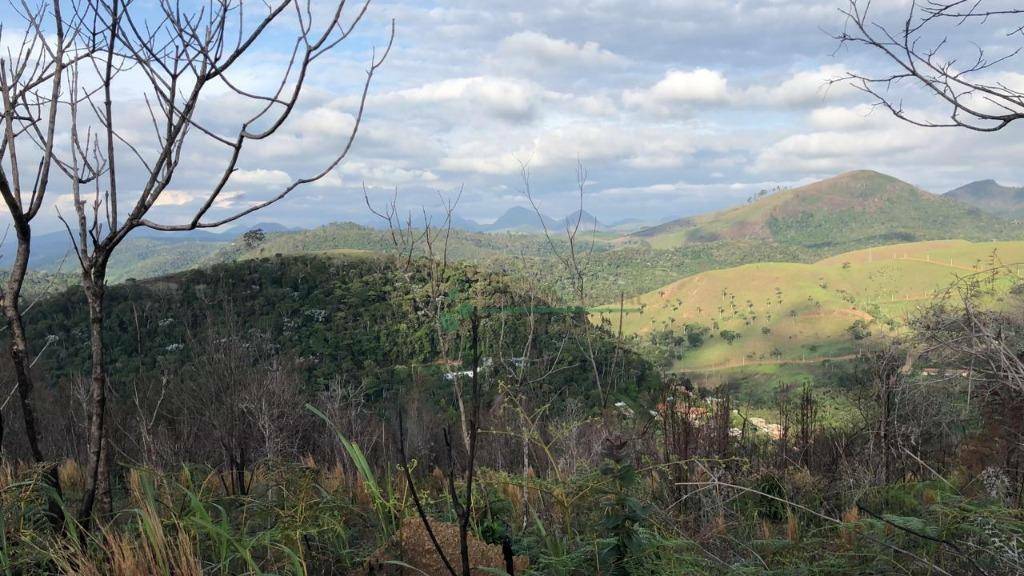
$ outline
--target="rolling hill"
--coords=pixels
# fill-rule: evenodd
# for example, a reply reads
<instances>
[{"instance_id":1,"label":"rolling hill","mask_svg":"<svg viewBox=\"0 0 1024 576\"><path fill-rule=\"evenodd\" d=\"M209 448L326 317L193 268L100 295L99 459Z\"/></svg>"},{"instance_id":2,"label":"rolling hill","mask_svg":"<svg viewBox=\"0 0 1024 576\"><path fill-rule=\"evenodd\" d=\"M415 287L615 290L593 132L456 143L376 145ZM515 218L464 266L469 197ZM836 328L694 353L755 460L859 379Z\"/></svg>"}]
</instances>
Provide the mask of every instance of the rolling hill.
<instances>
[{"instance_id":1,"label":"rolling hill","mask_svg":"<svg viewBox=\"0 0 1024 576\"><path fill-rule=\"evenodd\" d=\"M714 213L677 220L635 233L634 237L647 241L652 247L665 249L688 244L728 240L757 240L836 253L863 247L901 242L958 238L976 241L1016 239L1024 238L1024 231L1020 227L949 198L935 195L892 177L874 171L862 170L847 173L802 187L779 192L738 207Z\"/></svg>"},{"instance_id":2,"label":"rolling hill","mask_svg":"<svg viewBox=\"0 0 1024 576\"><path fill-rule=\"evenodd\" d=\"M624 302L623 332L645 338L668 329L681 332L708 328L704 345L686 351L674 368L685 370L717 368L753 363L793 363L853 355L879 337L902 330L907 316L960 276L989 268L995 263L1024 263L1024 242L973 243L959 240L888 245L838 255L810 264L788 263L759 263L696 274ZM617 304L594 309L591 317L617 325L619 308ZM722 336L735 337L731 344Z\"/></svg>"},{"instance_id":3,"label":"rolling hill","mask_svg":"<svg viewBox=\"0 0 1024 576\"><path fill-rule=\"evenodd\" d=\"M797 189L781 191L729 210L667 223L632 234L607 227L583 212L581 238L587 239L582 264L588 279L589 303L616 300L620 294L635 296L696 273L759 262L790 262L807 264L855 249L926 239L962 238L975 241L1024 239L1024 228L1008 220L989 215L949 198L933 195L898 180L872 171L853 172ZM241 228L221 233L162 234L139 230L123 244L111 263L110 280L142 279L218 263L281 255L371 252L379 253L393 250L386 230L349 223L337 223L306 230L282 230L271 224L257 225L269 233L259 246L247 246L238 240ZM450 237L448 255L451 260L470 262L484 269L534 278L537 284L568 294L569 274L552 254L550 242L541 234L537 213L520 207L493 224L474 231L460 230L458 222ZM67 250L66 234L38 236L32 260L38 271L54 271ZM546 218L557 249L564 254L566 248L560 219ZM64 262L63 272L74 276L78 272L73 259Z\"/></svg>"},{"instance_id":4,"label":"rolling hill","mask_svg":"<svg viewBox=\"0 0 1024 576\"><path fill-rule=\"evenodd\" d=\"M1010 187L1001 185L992 179L973 182L950 191L945 196L975 207L989 214L1014 219L1024 218L1024 187Z\"/></svg>"},{"instance_id":5,"label":"rolling hill","mask_svg":"<svg viewBox=\"0 0 1024 576\"><path fill-rule=\"evenodd\" d=\"M176 373L188 369L196 357L212 353L228 339L272 342L275 350L300 365L307 385L319 390L340 378L363 383L368 399L374 401L414 380L408 373L413 368L434 386L442 387L437 326L426 312L433 305L427 265L418 262L402 268L390 257L335 255L260 258L206 267L143 281L132 281L111 286L107 294L108 345L114 382L124 383L141 374ZM572 336L585 320L573 309L543 313L531 319L518 311L528 305L553 310L523 291L523 286L505 275L484 272L470 265L453 264L442 291L452 303L445 321L452 334L468 329L467 313L472 305L486 311L480 324L482 353L497 360L522 356L525 338L535 339L537 368L544 371L555 350L566 367L546 381L551 397L572 397L596 404L590 369L582 359L583 350ZM89 368L90 347L81 330L88 325L86 306L78 288L71 288L39 301L27 324L32 341L52 341L38 365L55 378L78 377ZM644 359L621 347L610 333L591 332L601 354L632 380L623 381L623 389L634 391L656 384L656 376ZM466 346L457 352L468 362Z\"/></svg>"}]
</instances>

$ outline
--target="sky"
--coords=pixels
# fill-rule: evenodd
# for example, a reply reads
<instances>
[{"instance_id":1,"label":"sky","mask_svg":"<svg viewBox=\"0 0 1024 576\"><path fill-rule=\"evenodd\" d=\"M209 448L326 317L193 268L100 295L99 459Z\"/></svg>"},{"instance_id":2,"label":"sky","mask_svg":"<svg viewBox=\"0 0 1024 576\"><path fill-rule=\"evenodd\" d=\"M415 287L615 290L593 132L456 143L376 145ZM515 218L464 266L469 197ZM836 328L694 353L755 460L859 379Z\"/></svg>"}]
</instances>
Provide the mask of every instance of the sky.
<instances>
[{"instance_id":1,"label":"sky","mask_svg":"<svg viewBox=\"0 0 1024 576\"><path fill-rule=\"evenodd\" d=\"M658 221L736 205L761 189L799 185L854 169L877 169L939 194L973 180L993 178L1005 184L1023 185L1024 127L1014 126L996 135L911 127L872 107L868 96L844 84L826 84L847 72L886 69L875 54L839 46L831 35L843 29L842 0L375 0L353 36L317 64L300 107L276 137L250 148L216 209L226 213L274 193L293 179L317 171L345 141L371 49L385 44L391 19L396 22L395 46L371 87L364 119L353 150L335 172L245 222L274 221L303 228L342 220L372 221L362 190L378 206L396 192L402 210L437 210L442 198L459 198L458 215L487 223L511 206L528 206L522 172L528 170L531 192L542 211L559 217L578 207L577 165L586 168L583 207L606 223L629 219ZM224 153L208 142L188 146L180 172L157 212L164 222L179 222L199 206L224 162ZM277 31L231 74L233 83L255 90L272 86L286 59L288 29ZM199 117L227 129L242 118L229 93L215 90L201 103ZM119 94L131 132L144 140L147 118L130 74ZM1021 42L991 26L965 32L964 40L1008 51ZM882 19L903 16L908 0L874 0L875 9ZM1020 59L997 73L1020 83ZM39 228L57 227L52 214L43 214ZM911 101L930 114L929 100ZM315 10L328 10L328 3L314 0ZM66 190L56 202L67 202Z\"/></svg>"}]
</instances>

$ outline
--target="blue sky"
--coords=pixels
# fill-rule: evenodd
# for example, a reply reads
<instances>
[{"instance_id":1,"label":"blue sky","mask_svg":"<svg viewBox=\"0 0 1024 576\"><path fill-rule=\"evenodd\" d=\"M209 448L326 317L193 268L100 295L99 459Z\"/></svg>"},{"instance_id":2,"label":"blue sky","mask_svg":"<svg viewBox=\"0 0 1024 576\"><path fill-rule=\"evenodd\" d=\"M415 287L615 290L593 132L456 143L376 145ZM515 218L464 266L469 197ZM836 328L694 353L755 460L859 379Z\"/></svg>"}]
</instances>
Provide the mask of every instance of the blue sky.
<instances>
[{"instance_id":1,"label":"blue sky","mask_svg":"<svg viewBox=\"0 0 1024 576\"><path fill-rule=\"evenodd\" d=\"M533 191L545 211L559 216L575 208L575 166L578 159L588 168L585 207L604 221L634 218L657 220L735 205L762 188L805 183L851 169L868 168L886 172L938 193L975 179L994 178L1008 184L1024 184L1018 164L1024 150L1019 126L995 135L912 128L871 109L864 95L844 85L825 90L825 82L850 70L876 70L882 66L871 54L838 48L828 33L841 29L843 0L452 0L443 2L376 0L356 36L316 69L303 105L275 142L253 148L233 182L227 211L269 194L291 179L309 173L338 145L346 130L370 47L383 44L392 17L398 28L395 49L372 88L367 113L355 150L335 174L248 221L272 220L306 227L334 220L370 220L361 196L363 183L380 202L397 188L404 208L436 207L438 195L451 195L463 187L460 216L487 221L513 205L525 205L519 163L529 163ZM197 143L160 214L165 221L179 219L194 207L215 177L220 156ZM284 30L243 63L233 80L253 88L265 87L281 64ZM230 125L233 111L229 96L213 93L199 114ZM978 29L969 38L998 48L1013 45L1000 30ZM881 18L901 17L908 0L874 0ZM1012 66L1000 71L1012 83L1024 79ZM928 113L928 101L910 101ZM49 216L39 226L53 226Z\"/></svg>"}]
</instances>

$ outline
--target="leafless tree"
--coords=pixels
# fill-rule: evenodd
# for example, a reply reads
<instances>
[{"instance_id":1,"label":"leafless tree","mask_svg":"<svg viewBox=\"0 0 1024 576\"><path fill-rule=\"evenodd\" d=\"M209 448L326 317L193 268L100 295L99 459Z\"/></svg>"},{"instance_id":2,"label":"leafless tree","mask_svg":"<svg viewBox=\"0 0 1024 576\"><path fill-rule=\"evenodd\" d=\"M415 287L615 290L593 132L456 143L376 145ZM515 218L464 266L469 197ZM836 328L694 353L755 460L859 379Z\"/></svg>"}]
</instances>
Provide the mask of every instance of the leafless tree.
<instances>
[{"instance_id":1,"label":"leafless tree","mask_svg":"<svg viewBox=\"0 0 1024 576\"><path fill-rule=\"evenodd\" d=\"M1024 10L1015 3L998 0L914 0L898 26L876 17L871 0L850 0L841 12L846 18L845 29L834 37L843 45L864 46L890 64L891 68L876 73L853 72L832 82L851 82L898 118L916 125L928 127L960 127L983 132L997 131L1024 117L1024 91L1000 78L1000 67L1014 61L1024 47L1020 45L992 55L966 37L975 27L990 35L1004 31L1010 41L1024 42ZM908 85L921 89L934 100L944 104L948 111L945 118L933 119L904 107L903 92ZM964 52L961 44L970 45L969 52Z\"/></svg>"},{"instance_id":2,"label":"leafless tree","mask_svg":"<svg viewBox=\"0 0 1024 576\"><path fill-rule=\"evenodd\" d=\"M272 140L299 106L311 70L350 36L368 11L370 0L351 5L345 0L314 6L311 0L286 0L257 4L236 0L214 0L187 4L166 0L144 5L127 0L74 0L64 3L15 4L27 26L21 56L5 60L0 77L4 101L5 136L0 151L10 160L11 174L0 173L1 192L14 220L20 246L3 302L13 332L22 333L16 303L29 254L30 222L42 208L53 166L60 170L73 200L73 215L60 214L72 241L89 310L92 371L89 399L86 488L78 518L87 525L98 497L106 500L105 437L107 379L103 332L107 266L116 249L134 229L142 227L169 232L219 227L274 204L295 190L328 176L349 153L359 129L371 81L390 51L395 32L393 23L384 48L373 53L352 116L354 121L340 141L328 143L336 151L310 174L295 179L269 196L230 213L222 200L248 149ZM154 209L182 177L178 167L194 146L221 147L225 159L193 214L183 222L160 222ZM245 57L269 43L279 43L282 34L291 35L285 66L269 90L262 92L242 87L232 77ZM211 106L211 93L219 90L232 100L232 108L246 115L237 125L201 113ZM122 90L140 94L152 132L132 127ZM33 161L39 166L31 188L24 187L21 164ZM25 358L23 338L15 334L11 353ZM25 398L32 384L28 373L18 378ZM21 154L16 146L33 147L33 155Z\"/></svg>"},{"instance_id":3,"label":"leafless tree","mask_svg":"<svg viewBox=\"0 0 1024 576\"><path fill-rule=\"evenodd\" d=\"M83 23L79 13L64 14L58 1L51 6L45 3L33 6L23 3L13 3L13 11L22 27L19 40L10 44L18 47L0 56L0 93L2 97L3 125L0 140L0 194L9 213L17 241L17 245L5 285L0 288L0 302L10 335L8 349L13 364L27 440L33 460L43 462L45 457L40 446L40 433L32 400L33 381L31 353L26 335L21 300L31 252L32 223L41 211L53 171L68 171L57 157L60 135L60 99L65 90L66 72L91 55L92 46L78 41ZM55 467L50 467L47 476L52 487L60 491ZM0 39L6 44L11 28L0 26Z\"/></svg>"},{"instance_id":4,"label":"leafless tree","mask_svg":"<svg viewBox=\"0 0 1024 576\"><path fill-rule=\"evenodd\" d=\"M472 367L471 366L470 412L468 416L468 433L469 437L462 474L464 493L460 495L456 485L459 474L456 465L451 435L447 426L443 430L447 456L446 485L455 515L458 519L459 555L462 576L469 576L473 573L469 547L469 529L473 514L473 484L475 479L482 396L480 372L480 320L478 310L474 307L470 319ZM457 572L436 537L430 520L419 498L406 449L405 428L401 408L398 414L398 449L404 476L417 513L430 539L434 549L449 574L456 576ZM511 550L506 550L507 561Z\"/></svg>"},{"instance_id":5,"label":"leafless tree","mask_svg":"<svg viewBox=\"0 0 1024 576\"><path fill-rule=\"evenodd\" d=\"M594 330L585 313L586 307L590 305L587 278L587 266L589 259L593 254L596 242L596 222L591 230L589 240L580 234L588 232L584 227L584 194L588 178L588 173L582 162L578 160L576 174L577 193L579 204L575 216L571 216L562 222L564 229L553 233L548 226L535 200L531 186L529 169L526 164L521 164L522 191L529 201L541 224L552 255L567 275L573 303L583 311L582 328L579 332L580 343L591 369L594 384L598 391L603 406L607 404L608 394L596 353L594 342ZM555 235L564 233L564 248L560 247Z\"/></svg>"}]
</instances>

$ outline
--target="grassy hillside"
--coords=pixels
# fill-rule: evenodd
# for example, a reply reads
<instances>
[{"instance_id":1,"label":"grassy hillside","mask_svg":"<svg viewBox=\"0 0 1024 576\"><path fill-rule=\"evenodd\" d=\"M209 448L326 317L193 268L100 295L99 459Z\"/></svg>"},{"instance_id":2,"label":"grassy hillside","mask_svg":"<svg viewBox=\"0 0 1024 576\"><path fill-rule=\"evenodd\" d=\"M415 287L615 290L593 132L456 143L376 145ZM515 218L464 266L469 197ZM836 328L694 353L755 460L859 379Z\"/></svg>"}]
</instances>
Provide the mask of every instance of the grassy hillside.
<instances>
[{"instance_id":1,"label":"grassy hillside","mask_svg":"<svg viewBox=\"0 0 1024 576\"><path fill-rule=\"evenodd\" d=\"M872 171L854 171L799 188L783 191L728 210L675 221L633 234L657 248L668 248L685 244L725 240L757 239L794 247L831 250L835 252L891 243L956 238L978 241L1022 238L1024 234L1020 227L950 199L934 195L894 178Z\"/></svg>"},{"instance_id":2,"label":"grassy hillside","mask_svg":"<svg viewBox=\"0 0 1024 576\"><path fill-rule=\"evenodd\" d=\"M851 356L881 338L901 331L908 315L960 276L999 264L1024 262L1024 242L973 243L959 240L892 245L842 254L811 264L785 263L758 263L693 275L641 296L626 300L622 325L625 333L638 335L641 339L664 338L669 331L680 334L704 329L703 345L686 350L674 367L686 370L733 367L748 364L815 362L827 357ZM594 316L616 326L618 321L618 306L609 304L594 311Z\"/></svg>"}]
</instances>

